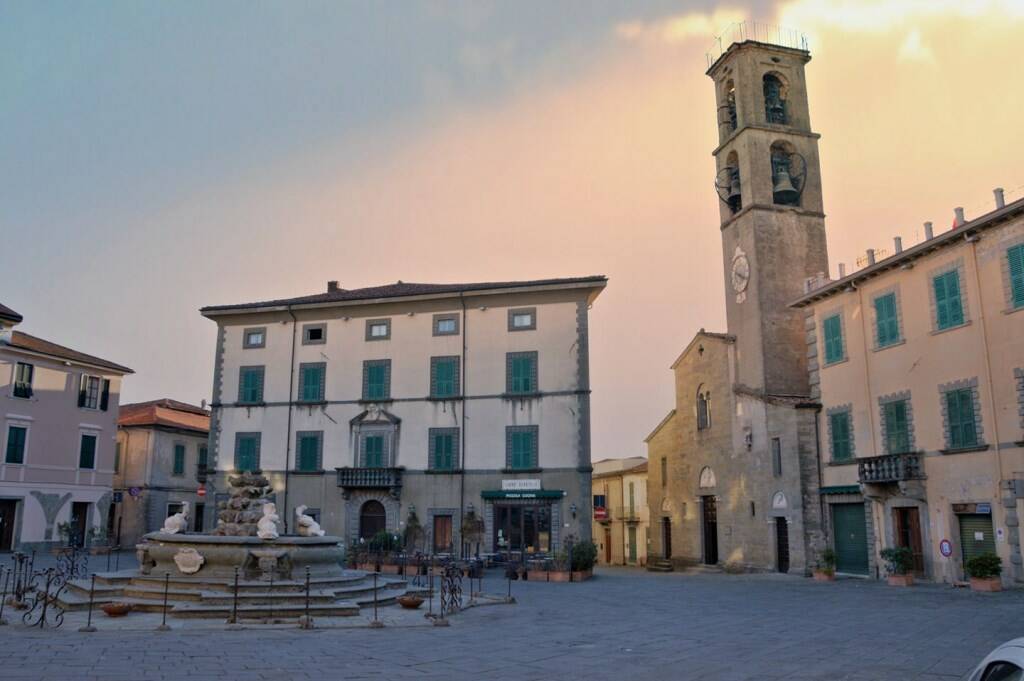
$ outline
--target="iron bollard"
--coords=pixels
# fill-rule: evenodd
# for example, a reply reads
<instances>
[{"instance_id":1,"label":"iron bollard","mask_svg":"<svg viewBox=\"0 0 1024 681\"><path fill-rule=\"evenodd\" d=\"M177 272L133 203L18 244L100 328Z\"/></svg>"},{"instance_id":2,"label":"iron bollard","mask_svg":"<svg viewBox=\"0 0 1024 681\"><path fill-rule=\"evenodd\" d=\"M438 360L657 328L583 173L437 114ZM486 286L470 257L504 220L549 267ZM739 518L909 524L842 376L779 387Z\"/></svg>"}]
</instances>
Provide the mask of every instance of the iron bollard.
<instances>
[{"instance_id":1,"label":"iron bollard","mask_svg":"<svg viewBox=\"0 0 1024 681\"><path fill-rule=\"evenodd\" d=\"M89 596L88 612L87 617L87 622L86 626L79 629L80 632L89 633L95 632L96 628L91 625L94 601L95 575L94 573L91 577Z\"/></svg>"},{"instance_id":2,"label":"iron bollard","mask_svg":"<svg viewBox=\"0 0 1024 681\"><path fill-rule=\"evenodd\" d=\"M166 624L167 609L168 603L169 581L170 573L165 571L165 582L163 603L162 612L162 623L157 627L156 631L167 631L171 628Z\"/></svg>"},{"instance_id":3,"label":"iron bollard","mask_svg":"<svg viewBox=\"0 0 1024 681\"><path fill-rule=\"evenodd\" d=\"M373 594L374 618L370 625L371 628L383 628L383 623L378 618L378 573L374 571L373 578Z\"/></svg>"},{"instance_id":4,"label":"iron bollard","mask_svg":"<svg viewBox=\"0 0 1024 681\"><path fill-rule=\"evenodd\" d=\"M307 565L305 569L305 616L303 620L300 624L300 628L305 629L313 629L313 623L310 614L310 567Z\"/></svg>"},{"instance_id":5,"label":"iron bollard","mask_svg":"<svg viewBox=\"0 0 1024 681\"><path fill-rule=\"evenodd\" d=\"M113 547L110 547L107 553L106 568L106 572L110 573L111 559L111 555L113 551Z\"/></svg>"},{"instance_id":6,"label":"iron bollard","mask_svg":"<svg viewBox=\"0 0 1024 681\"><path fill-rule=\"evenodd\" d=\"M273 595L274 573L272 569L270 572L269 586L267 612L266 623L272 623L273 600L272 599Z\"/></svg>"},{"instance_id":7,"label":"iron bollard","mask_svg":"<svg viewBox=\"0 0 1024 681\"><path fill-rule=\"evenodd\" d=\"M239 569L236 565L234 569L234 579L233 600L231 617L229 620L229 624L237 624L237 618L238 595L239 589Z\"/></svg>"},{"instance_id":8,"label":"iron bollard","mask_svg":"<svg viewBox=\"0 0 1024 681\"><path fill-rule=\"evenodd\" d=\"M7 597L8 583L11 577L11 572L7 568L0 566L0 578L2 578L2 586L0 596L0 626L6 625L7 623L3 616L4 608Z\"/></svg>"}]
</instances>

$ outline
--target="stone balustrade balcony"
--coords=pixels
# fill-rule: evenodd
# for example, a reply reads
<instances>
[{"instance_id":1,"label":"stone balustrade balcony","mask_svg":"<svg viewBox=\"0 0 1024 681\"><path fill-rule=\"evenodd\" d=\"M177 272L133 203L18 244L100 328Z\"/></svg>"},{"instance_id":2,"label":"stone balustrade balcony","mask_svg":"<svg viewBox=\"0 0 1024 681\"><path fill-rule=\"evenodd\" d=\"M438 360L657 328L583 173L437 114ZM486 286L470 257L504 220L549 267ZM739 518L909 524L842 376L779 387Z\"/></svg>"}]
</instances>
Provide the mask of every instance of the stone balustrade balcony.
<instances>
[{"instance_id":1,"label":"stone balustrade balcony","mask_svg":"<svg viewBox=\"0 0 1024 681\"><path fill-rule=\"evenodd\" d=\"M861 483L876 484L893 483L910 480L919 480L925 478L921 453L916 452L894 454L858 459L858 478Z\"/></svg>"},{"instance_id":2,"label":"stone balustrade balcony","mask_svg":"<svg viewBox=\"0 0 1024 681\"><path fill-rule=\"evenodd\" d=\"M388 490L391 495L397 498L402 485L402 467L342 467L337 469L337 486L342 488L343 494L347 495L351 490L382 489Z\"/></svg>"}]
</instances>

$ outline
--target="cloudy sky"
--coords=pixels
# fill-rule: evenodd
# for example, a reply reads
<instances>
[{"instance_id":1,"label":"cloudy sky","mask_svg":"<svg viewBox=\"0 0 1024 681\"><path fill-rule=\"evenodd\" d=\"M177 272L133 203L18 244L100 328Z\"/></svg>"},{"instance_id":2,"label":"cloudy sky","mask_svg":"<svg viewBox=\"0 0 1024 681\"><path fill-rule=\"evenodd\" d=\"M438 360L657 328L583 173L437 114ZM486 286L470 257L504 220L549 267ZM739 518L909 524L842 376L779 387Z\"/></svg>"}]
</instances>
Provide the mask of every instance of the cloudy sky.
<instances>
[{"instance_id":1,"label":"cloudy sky","mask_svg":"<svg viewBox=\"0 0 1024 681\"><path fill-rule=\"evenodd\" d=\"M0 245L3 256L1 301L25 315L23 330L133 367L122 402L167 396L197 403L210 395L215 326L198 315L199 306L318 292L330 278L350 288L402 280L441 282L606 274L612 281L593 309L594 459L644 453L643 439L673 405L670 364L698 329L724 327L724 291L711 151L716 142L714 103L704 53L730 22L752 18L805 31L814 59L808 67L812 125L820 134L831 267L902 235L907 245L920 241L924 219L948 227L954 206L965 206L969 218L991 209L991 188L1003 185L1012 199L1024 192L1024 89L1019 66L1024 0L809 0L724 4L700 0L391 2L4 2L0 15Z\"/></svg>"}]
</instances>

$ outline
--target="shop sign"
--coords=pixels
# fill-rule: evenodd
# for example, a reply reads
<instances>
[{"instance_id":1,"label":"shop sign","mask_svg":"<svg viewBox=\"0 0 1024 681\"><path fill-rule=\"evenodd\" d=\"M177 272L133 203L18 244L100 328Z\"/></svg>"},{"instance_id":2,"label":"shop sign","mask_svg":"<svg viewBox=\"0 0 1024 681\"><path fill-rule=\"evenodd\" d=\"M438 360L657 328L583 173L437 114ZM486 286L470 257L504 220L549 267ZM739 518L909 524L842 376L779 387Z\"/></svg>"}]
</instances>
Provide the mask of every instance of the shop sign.
<instances>
[{"instance_id":1,"label":"shop sign","mask_svg":"<svg viewBox=\"0 0 1024 681\"><path fill-rule=\"evenodd\" d=\"M976 514L991 514L991 503L977 503L976 506Z\"/></svg>"},{"instance_id":2,"label":"shop sign","mask_svg":"<svg viewBox=\"0 0 1024 681\"><path fill-rule=\"evenodd\" d=\"M504 491L535 491L541 489L541 481L538 479L504 479L501 488Z\"/></svg>"}]
</instances>

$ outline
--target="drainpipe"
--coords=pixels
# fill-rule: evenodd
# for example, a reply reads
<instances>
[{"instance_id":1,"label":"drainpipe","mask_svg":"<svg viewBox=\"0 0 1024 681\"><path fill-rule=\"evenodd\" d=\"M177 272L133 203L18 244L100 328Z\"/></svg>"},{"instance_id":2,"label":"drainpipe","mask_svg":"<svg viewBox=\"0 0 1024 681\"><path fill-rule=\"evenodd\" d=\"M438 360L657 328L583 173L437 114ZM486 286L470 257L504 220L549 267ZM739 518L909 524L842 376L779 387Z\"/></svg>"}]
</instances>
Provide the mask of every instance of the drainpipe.
<instances>
[{"instance_id":1,"label":"drainpipe","mask_svg":"<svg viewBox=\"0 0 1024 681\"><path fill-rule=\"evenodd\" d=\"M290 304L287 311L292 320L293 331L291 343L290 360L290 375L288 397L286 437L286 449L283 498L283 521L284 533L287 534L290 515L288 511L288 488L290 476L290 468L292 433L292 419L293 401L292 397L295 375L295 361L297 326L297 320Z\"/></svg>"},{"instance_id":2,"label":"drainpipe","mask_svg":"<svg viewBox=\"0 0 1024 681\"><path fill-rule=\"evenodd\" d=\"M460 433L460 494L459 517L459 534L461 547L460 554L465 550L466 544L463 528L465 496L465 487L466 463L465 459L467 434L466 419L466 389L468 374L466 367L467 343L467 309L463 291L459 295L462 311L462 324L461 328L462 344L460 363L461 392L460 411L461 428ZM483 515L483 508L479 510Z\"/></svg>"}]
</instances>

